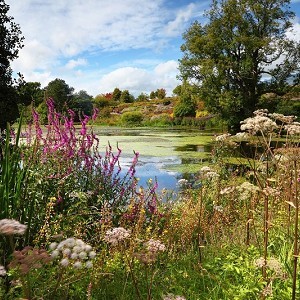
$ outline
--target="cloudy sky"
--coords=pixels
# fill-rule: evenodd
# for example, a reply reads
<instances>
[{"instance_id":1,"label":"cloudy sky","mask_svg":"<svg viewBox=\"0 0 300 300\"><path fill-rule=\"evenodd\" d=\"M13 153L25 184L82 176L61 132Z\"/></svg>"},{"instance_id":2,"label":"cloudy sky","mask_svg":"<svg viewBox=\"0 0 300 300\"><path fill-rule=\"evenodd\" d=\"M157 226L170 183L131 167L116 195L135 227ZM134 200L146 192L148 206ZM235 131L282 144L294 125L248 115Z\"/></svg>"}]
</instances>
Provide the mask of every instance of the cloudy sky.
<instances>
[{"instance_id":1,"label":"cloudy sky","mask_svg":"<svg viewBox=\"0 0 300 300\"><path fill-rule=\"evenodd\" d=\"M15 72L21 72L24 76L26 81L39 81L43 87L56 78L64 79L67 84L75 88L76 92L83 90L94 96L102 93L111 92L116 87L127 89L136 96L142 92L148 93L159 88L165 88L170 96L172 91L179 83L176 79L178 62L182 55L180 49L182 33L187 29L194 20L204 21L203 14L210 4L210 0L191 1L187 0L56 0L5 0L10 6L9 15L13 16L16 23L20 24L22 32L25 38L25 46L19 53L19 58L11 64ZM297 17L294 21L295 33L295 38L300 41L300 0L292 0L292 10L296 12Z\"/></svg>"}]
</instances>

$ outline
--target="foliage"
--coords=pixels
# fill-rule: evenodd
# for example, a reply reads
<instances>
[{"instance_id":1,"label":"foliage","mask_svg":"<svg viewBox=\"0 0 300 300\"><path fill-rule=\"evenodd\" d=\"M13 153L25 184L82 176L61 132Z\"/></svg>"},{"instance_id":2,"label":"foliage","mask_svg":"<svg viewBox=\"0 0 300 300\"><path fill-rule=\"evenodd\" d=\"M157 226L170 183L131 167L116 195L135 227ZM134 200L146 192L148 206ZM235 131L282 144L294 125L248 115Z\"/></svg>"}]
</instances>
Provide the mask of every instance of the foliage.
<instances>
[{"instance_id":1,"label":"foliage","mask_svg":"<svg viewBox=\"0 0 300 300\"><path fill-rule=\"evenodd\" d=\"M83 117L83 115L91 116L93 111L93 102L92 104L93 97L83 90L81 90L78 92L73 94L73 109L76 114L75 118L77 122L78 121Z\"/></svg>"},{"instance_id":2,"label":"foliage","mask_svg":"<svg viewBox=\"0 0 300 300\"><path fill-rule=\"evenodd\" d=\"M57 111L61 113L66 112L68 108L72 109L74 107L73 102L73 94L74 88L69 86L63 79L60 79L56 78L56 79L48 83L47 87L45 88L45 92L46 98L52 98L54 101Z\"/></svg>"},{"instance_id":3,"label":"foliage","mask_svg":"<svg viewBox=\"0 0 300 300\"><path fill-rule=\"evenodd\" d=\"M186 83L181 87L181 95L180 95L178 103L175 105L173 115L174 113L174 117L178 118L189 117L195 117L196 115L196 109L197 107L196 102L193 98L192 94L192 90L190 86Z\"/></svg>"},{"instance_id":4,"label":"foliage","mask_svg":"<svg viewBox=\"0 0 300 300\"><path fill-rule=\"evenodd\" d=\"M16 89L14 80L12 78L12 70L10 66L10 62L17 58L19 50L23 47L23 43L24 37L21 36L20 26L13 21L13 17L8 15L9 7L4 0L0 0L0 5L0 131L5 130L7 122L12 123L19 117L18 104L20 100ZM20 81L18 84L22 83L22 78L19 73ZM26 103L28 99L23 99Z\"/></svg>"},{"instance_id":5,"label":"foliage","mask_svg":"<svg viewBox=\"0 0 300 300\"><path fill-rule=\"evenodd\" d=\"M128 90L123 90L120 97L120 101L124 103L132 103L134 102L134 98L133 95L130 94Z\"/></svg>"},{"instance_id":6,"label":"foliage","mask_svg":"<svg viewBox=\"0 0 300 300\"><path fill-rule=\"evenodd\" d=\"M95 107L101 110L102 108L107 107L110 105L111 101L108 99L103 95L98 95L94 98L93 102Z\"/></svg>"},{"instance_id":7,"label":"foliage","mask_svg":"<svg viewBox=\"0 0 300 300\"><path fill-rule=\"evenodd\" d=\"M112 100L117 102L121 100L121 96L122 92L119 88L116 87L113 92L112 95Z\"/></svg>"},{"instance_id":8,"label":"foliage","mask_svg":"<svg viewBox=\"0 0 300 300\"><path fill-rule=\"evenodd\" d=\"M123 113L121 117L121 121L123 124L130 125L140 125L143 120L143 115L142 113L133 111L134 112L127 112Z\"/></svg>"},{"instance_id":9,"label":"foliage","mask_svg":"<svg viewBox=\"0 0 300 300\"><path fill-rule=\"evenodd\" d=\"M161 114L152 116L150 119L151 120L144 121L144 124L147 126L163 127L167 126L171 126L173 125L173 121L170 115L165 113L163 113Z\"/></svg>"},{"instance_id":10,"label":"foliage","mask_svg":"<svg viewBox=\"0 0 300 300\"><path fill-rule=\"evenodd\" d=\"M20 86L18 90L19 96L21 98L30 99L30 102L34 102L33 103L36 108L40 103L42 103L44 99L44 92L42 88L41 89L41 84L38 82L26 82ZM25 101L21 101L22 104Z\"/></svg>"},{"instance_id":11,"label":"foliage","mask_svg":"<svg viewBox=\"0 0 300 300\"><path fill-rule=\"evenodd\" d=\"M259 2L250 0L243 1L231 0L224 1L214 1L208 13L208 23L202 26L199 22L195 21L183 36L185 42L181 48L184 54L180 62L180 70L182 79L192 81L199 86L199 91L209 110L214 113L219 113L235 131L238 130L239 122L250 115L257 107L259 97L272 87L273 91L282 90L282 86L286 86L291 74L299 72L299 65L300 61L299 52L300 44L287 38L286 33L292 26L291 20L294 15L288 8L289 0L279 1L267 0ZM269 82L262 82L262 76L268 76ZM276 65L273 63L281 57L282 63Z\"/></svg>"},{"instance_id":12,"label":"foliage","mask_svg":"<svg viewBox=\"0 0 300 300\"><path fill-rule=\"evenodd\" d=\"M140 102L148 101L149 100L149 96L147 94L143 93L142 93L137 97L137 101L142 101Z\"/></svg>"},{"instance_id":13,"label":"foliage","mask_svg":"<svg viewBox=\"0 0 300 300\"><path fill-rule=\"evenodd\" d=\"M150 95L150 99L156 99L154 98L160 99L164 99L166 96L166 90L162 88L159 88L161 89L157 89L156 91L151 91Z\"/></svg>"}]
</instances>

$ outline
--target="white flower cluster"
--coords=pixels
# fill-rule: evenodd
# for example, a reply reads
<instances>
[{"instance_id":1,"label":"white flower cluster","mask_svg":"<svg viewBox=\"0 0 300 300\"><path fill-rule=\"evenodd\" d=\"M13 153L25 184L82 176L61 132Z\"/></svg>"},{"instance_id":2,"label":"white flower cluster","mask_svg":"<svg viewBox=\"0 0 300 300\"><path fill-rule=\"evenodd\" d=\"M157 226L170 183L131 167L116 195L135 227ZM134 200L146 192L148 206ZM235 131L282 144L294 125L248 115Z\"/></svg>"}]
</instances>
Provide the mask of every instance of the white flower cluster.
<instances>
[{"instance_id":1,"label":"white flower cluster","mask_svg":"<svg viewBox=\"0 0 300 300\"><path fill-rule=\"evenodd\" d=\"M261 268L266 265L266 262L264 258L262 257L259 258L254 261L254 266L259 267L257 268Z\"/></svg>"},{"instance_id":2,"label":"white flower cluster","mask_svg":"<svg viewBox=\"0 0 300 300\"><path fill-rule=\"evenodd\" d=\"M289 163L289 158L286 156L282 154L276 154L275 153L274 158L276 161L277 162L285 165L288 161Z\"/></svg>"},{"instance_id":3,"label":"white flower cluster","mask_svg":"<svg viewBox=\"0 0 300 300\"><path fill-rule=\"evenodd\" d=\"M284 272L282 266L282 264L276 258L272 257L268 258L266 262L262 256L254 261L254 265L259 268L266 266L267 267L274 272L275 272L276 275L281 277L284 276Z\"/></svg>"},{"instance_id":4,"label":"white flower cluster","mask_svg":"<svg viewBox=\"0 0 300 300\"><path fill-rule=\"evenodd\" d=\"M242 192L246 191L250 193L254 193L260 191L260 188L257 186L251 183L246 181L247 182L243 182L240 186L237 186L237 190L241 192Z\"/></svg>"},{"instance_id":5,"label":"white flower cluster","mask_svg":"<svg viewBox=\"0 0 300 300\"><path fill-rule=\"evenodd\" d=\"M220 175L214 171L209 171L211 172L208 172L204 174L204 178L209 179L215 179L219 177Z\"/></svg>"},{"instance_id":6,"label":"white flower cluster","mask_svg":"<svg viewBox=\"0 0 300 300\"><path fill-rule=\"evenodd\" d=\"M0 276L5 276L6 275L6 271L4 267L4 266L0 265Z\"/></svg>"},{"instance_id":7,"label":"white flower cluster","mask_svg":"<svg viewBox=\"0 0 300 300\"><path fill-rule=\"evenodd\" d=\"M224 195L229 194L235 191L236 187L234 186L231 186L223 188L220 192L220 195Z\"/></svg>"},{"instance_id":8,"label":"white flower cluster","mask_svg":"<svg viewBox=\"0 0 300 300\"><path fill-rule=\"evenodd\" d=\"M281 277L282 276L284 275L284 271L283 270L282 265L279 260L273 257L270 257L267 261L267 265L270 270L274 271L276 275Z\"/></svg>"},{"instance_id":9,"label":"white flower cluster","mask_svg":"<svg viewBox=\"0 0 300 300\"><path fill-rule=\"evenodd\" d=\"M208 166L203 166L200 170L201 173L204 173L212 171L212 169Z\"/></svg>"},{"instance_id":10,"label":"white flower cluster","mask_svg":"<svg viewBox=\"0 0 300 300\"><path fill-rule=\"evenodd\" d=\"M285 125L284 128L290 136L291 135L299 135L300 133L300 122L294 122L291 124Z\"/></svg>"},{"instance_id":11,"label":"white flower cluster","mask_svg":"<svg viewBox=\"0 0 300 300\"><path fill-rule=\"evenodd\" d=\"M182 296L171 294L173 293L169 293L163 297L163 300L186 300L186 298Z\"/></svg>"},{"instance_id":12,"label":"white flower cluster","mask_svg":"<svg viewBox=\"0 0 300 300\"><path fill-rule=\"evenodd\" d=\"M179 179L177 183L177 186L181 188L188 188L190 185L187 179L181 178L183 179Z\"/></svg>"},{"instance_id":13,"label":"white flower cluster","mask_svg":"<svg viewBox=\"0 0 300 300\"><path fill-rule=\"evenodd\" d=\"M242 131L246 131L254 135L259 132L266 133L270 133L277 129L278 127L276 123L268 117L263 115L256 115L256 116L249 118L248 118L241 122L241 129Z\"/></svg>"},{"instance_id":14,"label":"white flower cluster","mask_svg":"<svg viewBox=\"0 0 300 300\"><path fill-rule=\"evenodd\" d=\"M92 264L91 260L95 258L96 254L93 250L91 246L85 243L80 239L72 238L68 238L58 243L54 242L50 244L50 249L52 250L51 257L54 258L61 258L60 264L65 267L71 265L77 269L84 267L88 268L92 268L93 264Z\"/></svg>"},{"instance_id":15,"label":"white flower cluster","mask_svg":"<svg viewBox=\"0 0 300 300\"><path fill-rule=\"evenodd\" d=\"M253 194L261 190L260 189L260 188L254 185L249 182L243 182L239 187L238 185L236 189L240 192L240 196L241 200L246 200Z\"/></svg>"},{"instance_id":16,"label":"white flower cluster","mask_svg":"<svg viewBox=\"0 0 300 300\"><path fill-rule=\"evenodd\" d=\"M268 109L259 109L255 111L252 113L256 116L267 116L268 114Z\"/></svg>"},{"instance_id":17,"label":"white flower cluster","mask_svg":"<svg viewBox=\"0 0 300 300\"><path fill-rule=\"evenodd\" d=\"M145 243L145 246L148 251L155 254L159 252L164 252L166 249L165 245L158 240L151 239Z\"/></svg>"},{"instance_id":18,"label":"white flower cluster","mask_svg":"<svg viewBox=\"0 0 300 300\"><path fill-rule=\"evenodd\" d=\"M235 139L240 141L249 139L250 135L249 133L245 132L237 132L239 133L235 133L237 134L233 136Z\"/></svg>"},{"instance_id":19,"label":"white flower cluster","mask_svg":"<svg viewBox=\"0 0 300 300\"><path fill-rule=\"evenodd\" d=\"M286 116L282 114L277 113L273 113L268 115L275 120L277 120L283 123L288 124L292 123L297 117L295 116Z\"/></svg>"},{"instance_id":20,"label":"white flower cluster","mask_svg":"<svg viewBox=\"0 0 300 300\"><path fill-rule=\"evenodd\" d=\"M125 229L122 227L116 227L118 228L114 228L107 231L105 236L104 239L106 242L114 246L115 246L120 242L130 237L130 231Z\"/></svg>"},{"instance_id":21,"label":"white flower cluster","mask_svg":"<svg viewBox=\"0 0 300 300\"><path fill-rule=\"evenodd\" d=\"M23 235L25 232L27 228L27 225L24 225L13 219L1 219L0 222L0 234L8 235L12 235L16 234L19 235Z\"/></svg>"},{"instance_id":22,"label":"white flower cluster","mask_svg":"<svg viewBox=\"0 0 300 300\"><path fill-rule=\"evenodd\" d=\"M215 179L219 177L219 174L211 169L210 167L206 166L205 166L200 169L200 173L202 174L203 178L208 179Z\"/></svg>"},{"instance_id":23,"label":"white flower cluster","mask_svg":"<svg viewBox=\"0 0 300 300\"><path fill-rule=\"evenodd\" d=\"M277 197L281 195L281 194L280 190L268 186L268 187L263 188L262 192L267 196L272 196Z\"/></svg>"},{"instance_id":24,"label":"white flower cluster","mask_svg":"<svg viewBox=\"0 0 300 300\"><path fill-rule=\"evenodd\" d=\"M223 206L221 205L214 205L213 209L218 212L222 213L224 210Z\"/></svg>"},{"instance_id":25,"label":"white flower cluster","mask_svg":"<svg viewBox=\"0 0 300 300\"><path fill-rule=\"evenodd\" d=\"M218 142L223 142L224 141L232 135L229 133L225 133L227 134L221 134L223 135L216 136L215 140Z\"/></svg>"}]
</instances>

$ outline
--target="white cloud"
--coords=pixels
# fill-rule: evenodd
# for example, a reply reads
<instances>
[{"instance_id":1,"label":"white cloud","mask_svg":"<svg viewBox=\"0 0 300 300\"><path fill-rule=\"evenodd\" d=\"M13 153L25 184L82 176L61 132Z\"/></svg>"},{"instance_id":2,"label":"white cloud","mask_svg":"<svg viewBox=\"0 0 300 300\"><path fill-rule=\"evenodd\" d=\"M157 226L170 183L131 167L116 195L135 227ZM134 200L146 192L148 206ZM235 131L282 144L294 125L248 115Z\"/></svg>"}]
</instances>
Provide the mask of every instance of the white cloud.
<instances>
[{"instance_id":1,"label":"white cloud","mask_svg":"<svg viewBox=\"0 0 300 300\"><path fill-rule=\"evenodd\" d=\"M176 61L168 61L157 65L152 71L140 68L128 67L119 68L103 76L100 80L98 88L101 92L101 93L112 92L116 86L122 90L127 89L136 96L143 92L149 93L153 90L160 88L165 88L168 94L168 95L172 95L172 90L180 83L176 80L176 76L178 73L177 69L178 65Z\"/></svg>"},{"instance_id":2,"label":"white cloud","mask_svg":"<svg viewBox=\"0 0 300 300\"><path fill-rule=\"evenodd\" d=\"M42 87L44 87L48 85L48 83L56 78L51 74L52 73L47 71L45 72L32 71L28 72L24 72L23 74L27 82L40 82Z\"/></svg>"},{"instance_id":3,"label":"white cloud","mask_svg":"<svg viewBox=\"0 0 300 300\"><path fill-rule=\"evenodd\" d=\"M82 51L94 47L99 47L104 50L117 49L122 49L146 47L153 47L155 43L153 41L157 36L167 16L162 6L162 1L158 0L149 1L147 0L123 0L125 1L113 0L108 1L90 0L85 1L77 0L70 1L66 0L55 1L49 0L40 1L30 0L17 1L7 0L11 7L11 12L17 23L20 23L24 36L30 40L38 36L41 42L46 46L64 55L69 56L76 55Z\"/></svg>"},{"instance_id":4,"label":"white cloud","mask_svg":"<svg viewBox=\"0 0 300 300\"><path fill-rule=\"evenodd\" d=\"M87 65L87 60L82 58L78 58L77 60L72 59L68 61L65 67L68 69L73 69L79 66L83 66Z\"/></svg>"},{"instance_id":5,"label":"white cloud","mask_svg":"<svg viewBox=\"0 0 300 300\"><path fill-rule=\"evenodd\" d=\"M44 45L40 41L33 39L26 43L24 48L19 51L19 58L11 64L15 69L28 70L33 70L35 69L44 70L51 67L55 67L56 63L56 56L52 49Z\"/></svg>"},{"instance_id":6,"label":"white cloud","mask_svg":"<svg viewBox=\"0 0 300 300\"><path fill-rule=\"evenodd\" d=\"M300 42L300 23L294 23L291 31L288 32L287 35L288 38L298 42Z\"/></svg>"},{"instance_id":7,"label":"white cloud","mask_svg":"<svg viewBox=\"0 0 300 300\"><path fill-rule=\"evenodd\" d=\"M168 36L177 36L183 33L186 23L191 19L194 14L196 7L196 6L193 2L186 7L178 11L175 19L168 22L167 27L166 25L165 31Z\"/></svg>"}]
</instances>

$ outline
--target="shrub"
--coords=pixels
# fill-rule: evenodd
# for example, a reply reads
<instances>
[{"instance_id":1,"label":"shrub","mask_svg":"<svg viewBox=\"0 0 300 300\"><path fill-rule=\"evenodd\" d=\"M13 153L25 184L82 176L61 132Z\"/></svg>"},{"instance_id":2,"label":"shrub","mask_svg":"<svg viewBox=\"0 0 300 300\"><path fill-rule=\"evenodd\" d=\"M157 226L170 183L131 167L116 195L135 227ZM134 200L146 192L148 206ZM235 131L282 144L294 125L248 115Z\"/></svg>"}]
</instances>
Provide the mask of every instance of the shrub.
<instances>
[{"instance_id":1,"label":"shrub","mask_svg":"<svg viewBox=\"0 0 300 300\"><path fill-rule=\"evenodd\" d=\"M164 114L156 115L152 116L148 122L147 121L147 125L152 126L172 126L173 124L172 118L171 118L169 114L163 113Z\"/></svg>"},{"instance_id":2,"label":"shrub","mask_svg":"<svg viewBox=\"0 0 300 300\"><path fill-rule=\"evenodd\" d=\"M142 123L143 119L143 114L139 112L124 112L126 113L122 114L121 121L124 125L140 125Z\"/></svg>"}]
</instances>

